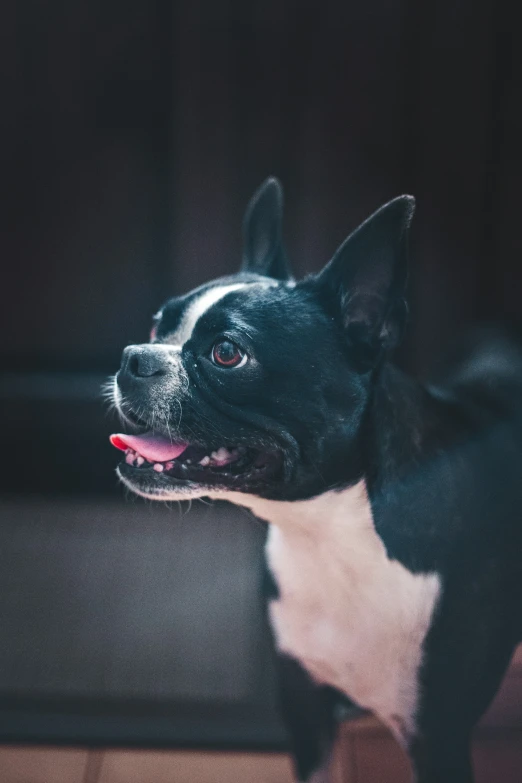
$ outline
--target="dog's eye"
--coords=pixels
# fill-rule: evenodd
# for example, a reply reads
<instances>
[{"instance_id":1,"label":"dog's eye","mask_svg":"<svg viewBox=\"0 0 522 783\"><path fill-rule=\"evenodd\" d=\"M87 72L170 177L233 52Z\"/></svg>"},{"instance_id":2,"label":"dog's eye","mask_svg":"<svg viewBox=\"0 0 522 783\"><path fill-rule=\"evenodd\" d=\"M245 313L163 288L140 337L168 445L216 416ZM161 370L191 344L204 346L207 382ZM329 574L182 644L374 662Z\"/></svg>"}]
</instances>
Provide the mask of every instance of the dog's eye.
<instances>
[{"instance_id":1,"label":"dog's eye","mask_svg":"<svg viewBox=\"0 0 522 783\"><path fill-rule=\"evenodd\" d=\"M247 361L247 354L242 351L235 343L229 340L220 340L214 344L211 354L211 358L214 364L222 367L231 368L242 366Z\"/></svg>"}]
</instances>

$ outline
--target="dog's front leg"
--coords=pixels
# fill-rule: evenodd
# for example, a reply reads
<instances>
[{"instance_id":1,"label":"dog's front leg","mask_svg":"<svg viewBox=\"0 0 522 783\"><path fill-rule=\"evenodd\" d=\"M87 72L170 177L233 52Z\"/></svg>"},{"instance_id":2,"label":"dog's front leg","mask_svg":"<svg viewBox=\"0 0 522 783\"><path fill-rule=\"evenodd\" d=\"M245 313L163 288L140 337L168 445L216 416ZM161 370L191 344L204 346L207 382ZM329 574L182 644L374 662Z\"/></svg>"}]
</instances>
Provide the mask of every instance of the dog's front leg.
<instances>
[{"instance_id":1,"label":"dog's front leg","mask_svg":"<svg viewBox=\"0 0 522 783\"><path fill-rule=\"evenodd\" d=\"M455 731L453 727L439 730L434 734L416 738L412 741L409 752L414 772L414 783L473 783L474 779L471 760L470 747L470 732Z\"/></svg>"},{"instance_id":2,"label":"dog's front leg","mask_svg":"<svg viewBox=\"0 0 522 783\"><path fill-rule=\"evenodd\" d=\"M330 783L330 779L328 771L328 765L322 768L315 771L306 781L306 783Z\"/></svg>"},{"instance_id":3,"label":"dog's front leg","mask_svg":"<svg viewBox=\"0 0 522 783\"><path fill-rule=\"evenodd\" d=\"M281 711L289 737L291 751L293 756L296 778L299 783L328 783L328 774L327 770L335 734L336 722L334 714L336 693L330 688L316 685L304 669L295 659L282 655L278 655L278 669Z\"/></svg>"}]
</instances>

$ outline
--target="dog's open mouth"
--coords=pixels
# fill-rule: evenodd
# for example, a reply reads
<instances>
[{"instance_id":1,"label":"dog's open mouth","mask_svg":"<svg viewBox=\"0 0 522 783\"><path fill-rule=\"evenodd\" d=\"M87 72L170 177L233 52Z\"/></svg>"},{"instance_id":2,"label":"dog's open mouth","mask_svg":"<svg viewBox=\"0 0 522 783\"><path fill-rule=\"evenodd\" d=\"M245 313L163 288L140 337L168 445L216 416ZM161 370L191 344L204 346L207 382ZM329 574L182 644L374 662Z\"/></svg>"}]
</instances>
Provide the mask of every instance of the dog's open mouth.
<instances>
[{"instance_id":1,"label":"dog's open mouth","mask_svg":"<svg viewBox=\"0 0 522 783\"><path fill-rule=\"evenodd\" d=\"M136 474L147 472L152 480L155 474L164 478L170 477L178 481L186 481L199 484L232 487L237 484L250 484L274 474L280 469L282 461L280 452L273 450L265 450L236 445L221 446L213 450L184 442L173 442L161 436L149 432L139 435L113 434L110 439L113 446L125 452L124 471Z\"/></svg>"}]
</instances>

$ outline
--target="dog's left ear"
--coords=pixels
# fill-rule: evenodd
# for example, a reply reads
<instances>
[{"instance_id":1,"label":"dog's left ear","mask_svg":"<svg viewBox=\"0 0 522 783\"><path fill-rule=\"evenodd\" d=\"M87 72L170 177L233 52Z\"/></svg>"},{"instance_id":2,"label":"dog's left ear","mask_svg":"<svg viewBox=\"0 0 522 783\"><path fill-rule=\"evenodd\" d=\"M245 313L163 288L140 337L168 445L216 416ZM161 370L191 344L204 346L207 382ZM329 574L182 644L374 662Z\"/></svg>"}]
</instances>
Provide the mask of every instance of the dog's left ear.
<instances>
[{"instance_id":1,"label":"dog's left ear","mask_svg":"<svg viewBox=\"0 0 522 783\"><path fill-rule=\"evenodd\" d=\"M397 198L384 205L356 229L339 248L332 259L316 279L321 291L327 295L341 319L343 328L350 347L364 366L373 366L385 350L392 348L399 342L404 327L407 313L405 298L409 230L415 207L414 197L404 195Z\"/></svg>"},{"instance_id":2,"label":"dog's left ear","mask_svg":"<svg viewBox=\"0 0 522 783\"><path fill-rule=\"evenodd\" d=\"M250 272L282 280L286 280L291 277L282 237L283 201L283 190L279 180L270 176L259 188L252 197L246 209L243 224L243 260L241 271Z\"/></svg>"}]
</instances>

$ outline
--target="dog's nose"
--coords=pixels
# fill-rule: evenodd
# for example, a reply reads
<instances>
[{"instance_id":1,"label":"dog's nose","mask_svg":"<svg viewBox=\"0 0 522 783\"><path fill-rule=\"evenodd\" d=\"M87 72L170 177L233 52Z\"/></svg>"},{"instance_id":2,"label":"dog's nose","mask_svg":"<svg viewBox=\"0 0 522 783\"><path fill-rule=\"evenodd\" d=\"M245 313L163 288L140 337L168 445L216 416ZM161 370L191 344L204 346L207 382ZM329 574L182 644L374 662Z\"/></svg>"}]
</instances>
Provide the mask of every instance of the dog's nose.
<instances>
[{"instance_id":1,"label":"dog's nose","mask_svg":"<svg viewBox=\"0 0 522 783\"><path fill-rule=\"evenodd\" d=\"M166 353L151 345L133 346L135 345L125 348L122 355L122 359L120 371L121 376L125 376L135 379L145 379L167 374L168 366Z\"/></svg>"}]
</instances>

